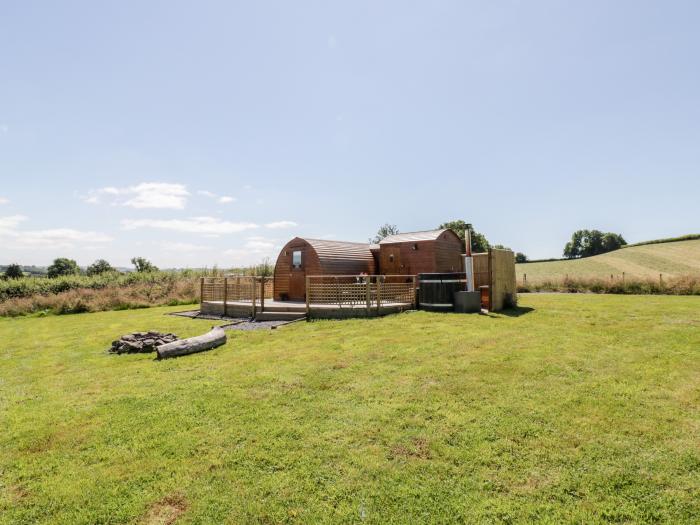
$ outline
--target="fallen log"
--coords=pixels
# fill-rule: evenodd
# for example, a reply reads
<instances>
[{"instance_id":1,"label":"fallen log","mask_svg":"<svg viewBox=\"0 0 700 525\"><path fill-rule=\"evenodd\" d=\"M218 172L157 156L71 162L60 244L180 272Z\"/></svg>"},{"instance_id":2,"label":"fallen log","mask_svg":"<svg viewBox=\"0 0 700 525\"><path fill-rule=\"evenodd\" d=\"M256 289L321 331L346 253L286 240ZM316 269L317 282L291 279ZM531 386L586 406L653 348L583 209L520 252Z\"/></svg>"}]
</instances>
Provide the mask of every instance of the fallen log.
<instances>
[{"instance_id":1,"label":"fallen log","mask_svg":"<svg viewBox=\"0 0 700 525\"><path fill-rule=\"evenodd\" d=\"M218 347L226 343L226 335L224 330L220 327L214 327L211 331L199 336L179 340L159 346L156 350L158 359L180 356L208 350Z\"/></svg>"}]
</instances>

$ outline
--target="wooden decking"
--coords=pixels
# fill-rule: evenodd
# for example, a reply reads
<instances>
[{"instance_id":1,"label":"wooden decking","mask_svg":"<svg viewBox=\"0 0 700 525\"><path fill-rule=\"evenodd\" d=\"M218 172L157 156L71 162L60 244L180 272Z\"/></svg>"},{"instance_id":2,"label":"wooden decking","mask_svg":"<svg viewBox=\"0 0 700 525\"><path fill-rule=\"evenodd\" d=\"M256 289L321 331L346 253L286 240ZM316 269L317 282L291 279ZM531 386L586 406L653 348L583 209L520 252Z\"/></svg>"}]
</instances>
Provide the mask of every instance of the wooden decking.
<instances>
[{"instance_id":1,"label":"wooden decking","mask_svg":"<svg viewBox=\"0 0 700 525\"><path fill-rule=\"evenodd\" d=\"M310 318L329 318L372 317L401 312L413 308L412 303L384 302L377 308L376 301L371 302L369 310L366 302L342 304L319 304L309 303L308 308L305 302L287 301L277 301L266 298L263 306L259 300L256 301L255 316L260 317L262 313L266 317L272 317L276 314L296 314ZM253 316L253 306L251 301L227 301L224 309L224 301L203 301L201 305L201 312L206 314L223 315L234 317L248 317Z\"/></svg>"}]
</instances>

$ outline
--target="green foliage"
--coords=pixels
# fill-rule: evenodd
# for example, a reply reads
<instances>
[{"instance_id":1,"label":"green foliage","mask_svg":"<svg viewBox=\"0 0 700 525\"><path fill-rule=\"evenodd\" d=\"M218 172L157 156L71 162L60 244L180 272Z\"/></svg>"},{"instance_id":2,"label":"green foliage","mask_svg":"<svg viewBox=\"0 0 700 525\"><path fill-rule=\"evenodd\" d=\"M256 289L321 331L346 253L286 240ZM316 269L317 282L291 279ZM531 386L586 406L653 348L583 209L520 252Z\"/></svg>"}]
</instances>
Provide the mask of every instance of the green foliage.
<instances>
[{"instance_id":1,"label":"green foliage","mask_svg":"<svg viewBox=\"0 0 700 525\"><path fill-rule=\"evenodd\" d=\"M465 247L465 230L469 227L471 236L471 247L473 253L480 253L487 252L490 245L486 237L482 234L474 230L473 226L462 220L454 220L452 221L446 222L440 225L439 228L448 228L453 230L459 237L462 241L463 250Z\"/></svg>"},{"instance_id":2,"label":"green foliage","mask_svg":"<svg viewBox=\"0 0 700 525\"><path fill-rule=\"evenodd\" d=\"M587 257L606 253L618 249L627 244L624 238L619 234L608 232L604 233L598 230L578 230L572 234L572 238L565 246L563 253L564 257L569 259Z\"/></svg>"},{"instance_id":3,"label":"green foliage","mask_svg":"<svg viewBox=\"0 0 700 525\"><path fill-rule=\"evenodd\" d=\"M23 278L24 274L20 265L15 263L14 263L7 266L4 273L4 277L7 279L16 279Z\"/></svg>"},{"instance_id":4,"label":"green foliage","mask_svg":"<svg viewBox=\"0 0 700 525\"><path fill-rule=\"evenodd\" d=\"M377 233L374 237L369 239L369 243L376 244L388 236L398 234L399 230L396 225L386 223L378 229Z\"/></svg>"},{"instance_id":5,"label":"green foliage","mask_svg":"<svg viewBox=\"0 0 700 525\"><path fill-rule=\"evenodd\" d=\"M515 262L518 263L524 263L528 262L528 258L525 254L521 252L517 252L515 255Z\"/></svg>"},{"instance_id":6,"label":"green foliage","mask_svg":"<svg viewBox=\"0 0 700 525\"><path fill-rule=\"evenodd\" d=\"M163 286L180 279L197 277L203 273L191 270L181 272L169 271L147 272L139 273L135 272L123 273L109 272L91 276L81 275L68 275L50 279L38 277L25 277L18 279L0 281L0 301L12 298L29 297L33 295L46 295L62 293L69 290L82 289L97 290L110 287L127 287L142 283L154 286Z\"/></svg>"},{"instance_id":7,"label":"green foliage","mask_svg":"<svg viewBox=\"0 0 700 525\"><path fill-rule=\"evenodd\" d=\"M274 266L271 261L270 257L266 257L257 265L251 267L250 274L255 276L264 277L269 277L273 276L274 270Z\"/></svg>"},{"instance_id":8,"label":"green foliage","mask_svg":"<svg viewBox=\"0 0 700 525\"><path fill-rule=\"evenodd\" d=\"M116 271L116 269L110 265L107 261L103 259L99 259L93 263L87 268L86 273L89 276L99 275L99 274Z\"/></svg>"},{"instance_id":9,"label":"green foliage","mask_svg":"<svg viewBox=\"0 0 700 525\"><path fill-rule=\"evenodd\" d=\"M145 258L141 257L135 257L131 259L131 263L135 266L136 271L141 273L158 271L158 268Z\"/></svg>"},{"instance_id":10,"label":"green foliage","mask_svg":"<svg viewBox=\"0 0 700 525\"><path fill-rule=\"evenodd\" d=\"M487 316L414 312L377 319L296 323L275 331L229 332L229 343L212 351L158 363L148 354L113 356L104 351L117 336L138 330L156 330L188 337L204 333L216 322L163 315L183 307L0 320L1 355L0 466L0 524L147 523L514 523L651 523L700 523L700 440L698 332L699 298L540 294L522 297L520 309Z\"/></svg>"},{"instance_id":11,"label":"green foliage","mask_svg":"<svg viewBox=\"0 0 700 525\"><path fill-rule=\"evenodd\" d=\"M53 262L47 269L47 274L49 278L54 278L62 276L77 275L81 272L75 260L67 258L56 258Z\"/></svg>"}]
</instances>

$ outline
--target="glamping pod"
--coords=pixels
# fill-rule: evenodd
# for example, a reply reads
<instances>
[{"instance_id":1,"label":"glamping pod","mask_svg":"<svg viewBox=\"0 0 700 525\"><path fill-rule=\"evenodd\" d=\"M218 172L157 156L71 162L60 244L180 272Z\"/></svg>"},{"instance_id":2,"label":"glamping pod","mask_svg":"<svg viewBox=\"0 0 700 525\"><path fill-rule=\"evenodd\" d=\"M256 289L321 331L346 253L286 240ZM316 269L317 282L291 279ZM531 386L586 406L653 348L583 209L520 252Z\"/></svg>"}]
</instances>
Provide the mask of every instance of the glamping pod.
<instances>
[{"instance_id":1,"label":"glamping pod","mask_svg":"<svg viewBox=\"0 0 700 525\"><path fill-rule=\"evenodd\" d=\"M306 276L376 274L375 260L369 244L312 239L307 239L296 237L287 243L280 252L275 266L273 295L275 300L290 300L301 301L305 299L306 291Z\"/></svg>"},{"instance_id":2,"label":"glamping pod","mask_svg":"<svg viewBox=\"0 0 700 525\"><path fill-rule=\"evenodd\" d=\"M398 234L389 236L379 242L379 269L381 274L388 275L396 274L407 275L415 275L423 273L436 273L459 272L463 270L462 247L462 242L455 232L450 229L440 229L436 230Z\"/></svg>"}]
</instances>

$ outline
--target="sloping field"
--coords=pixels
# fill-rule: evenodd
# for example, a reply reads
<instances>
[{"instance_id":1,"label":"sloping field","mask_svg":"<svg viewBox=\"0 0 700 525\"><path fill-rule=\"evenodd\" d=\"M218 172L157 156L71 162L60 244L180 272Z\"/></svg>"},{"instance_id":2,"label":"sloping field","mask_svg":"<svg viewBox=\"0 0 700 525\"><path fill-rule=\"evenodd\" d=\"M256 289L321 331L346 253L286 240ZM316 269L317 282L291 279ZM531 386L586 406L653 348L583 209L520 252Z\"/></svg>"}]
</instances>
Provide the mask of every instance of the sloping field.
<instances>
[{"instance_id":1,"label":"sloping field","mask_svg":"<svg viewBox=\"0 0 700 525\"><path fill-rule=\"evenodd\" d=\"M700 523L700 297L645 296L523 295L520 308L503 315L461 315L412 312L379 319L298 323L274 331L232 332L228 344L213 351L159 362L150 355L109 355L104 352L114 338L129 331L153 329L189 336L208 330L212 322L164 316L171 308L0 320L0 524L188 523Z\"/></svg>"},{"instance_id":2,"label":"sloping field","mask_svg":"<svg viewBox=\"0 0 700 525\"><path fill-rule=\"evenodd\" d=\"M584 259L521 264L516 265L517 279L522 282L523 274L527 274L527 280L532 281L540 279L559 279L568 276L572 278L594 278L609 279L611 274L620 279L623 271L628 278L658 278L660 273L665 277L675 277L700 274L700 239L675 242L635 246Z\"/></svg>"}]
</instances>

